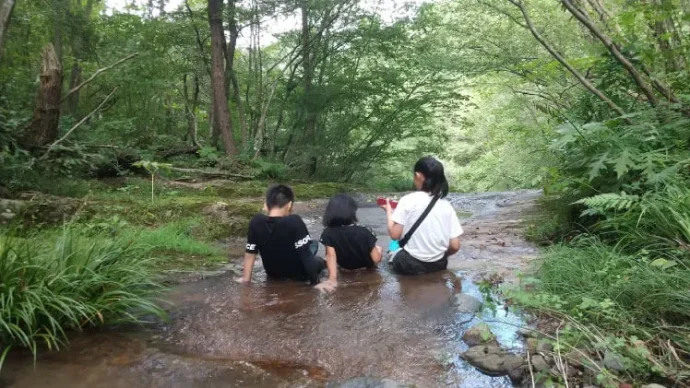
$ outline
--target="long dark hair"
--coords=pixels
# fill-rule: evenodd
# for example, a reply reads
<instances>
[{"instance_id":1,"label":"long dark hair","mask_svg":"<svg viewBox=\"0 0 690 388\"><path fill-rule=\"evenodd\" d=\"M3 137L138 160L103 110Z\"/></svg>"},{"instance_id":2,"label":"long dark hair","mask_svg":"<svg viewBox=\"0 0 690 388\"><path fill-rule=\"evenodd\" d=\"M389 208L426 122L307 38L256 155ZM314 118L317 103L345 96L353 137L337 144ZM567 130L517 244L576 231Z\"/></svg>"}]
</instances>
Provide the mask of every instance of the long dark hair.
<instances>
[{"instance_id":1,"label":"long dark hair","mask_svg":"<svg viewBox=\"0 0 690 388\"><path fill-rule=\"evenodd\" d=\"M432 157L426 157L421 158L417 161L414 167L414 171L415 173L419 172L425 177L421 190L429 193L440 198L444 198L449 193L449 186L444 171L444 167L439 161Z\"/></svg>"},{"instance_id":2,"label":"long dark hair","mask_svg":"<svg viewBox=\"0 0 690 388\"><path fill-rule=\"evenodd\" d=\"M338 194L331 198L325 210L323 218L323 225L327 227L344 226L354 224L358 221L356 216L357 208L358 208L357 203L351 196L344 194Z\"/></svg>"}]
</instances>

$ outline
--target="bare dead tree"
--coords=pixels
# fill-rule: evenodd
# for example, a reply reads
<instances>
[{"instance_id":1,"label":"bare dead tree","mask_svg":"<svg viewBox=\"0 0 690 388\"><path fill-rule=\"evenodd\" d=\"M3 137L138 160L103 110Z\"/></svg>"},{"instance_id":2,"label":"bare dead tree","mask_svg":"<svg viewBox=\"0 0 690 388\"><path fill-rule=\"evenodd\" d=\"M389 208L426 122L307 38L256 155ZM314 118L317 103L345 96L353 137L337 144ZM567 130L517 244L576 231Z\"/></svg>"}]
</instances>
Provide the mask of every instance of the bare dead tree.
<instances>
[{"instance_id":1,"label":"bare dead tree","mask_svg":"<svg viewBox=\"0 0 690 388\"><path fill-rule=\"evenodd\" d=\"M33 149L44 146L56 140L58 135L58 128L60 113L61 91L63 73L61 64L52 43L44 47L41 62L41 66L40 83L36 99L33 118L31 122L20 140L20 144L28 149Z\"/></svg>"}]
</instances>

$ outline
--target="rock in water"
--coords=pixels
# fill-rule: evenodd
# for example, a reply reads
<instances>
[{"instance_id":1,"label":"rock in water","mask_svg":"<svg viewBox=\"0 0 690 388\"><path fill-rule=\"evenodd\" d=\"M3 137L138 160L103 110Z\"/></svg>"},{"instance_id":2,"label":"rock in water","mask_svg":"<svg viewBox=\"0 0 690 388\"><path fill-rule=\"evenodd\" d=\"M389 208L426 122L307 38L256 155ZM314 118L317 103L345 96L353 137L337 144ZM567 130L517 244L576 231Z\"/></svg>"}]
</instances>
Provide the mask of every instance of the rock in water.
<instances>
[{"instance_id":1,"label":"rock in water","mask_svg":"<svg viewBox=\"0 0 690 388\"><path fill-rule=\"evenodd\" d=\"M522 328L518 329L518 334L523 337L526 338L535 338L539 335L538 334L535 330L528 328Z\"/></svg>"},{"instance_id":2,"label":"rock in water","mask_svg":"<svg viewBox=\"0 0 690 388\"><path fill-rule=\"evenodd\" d=\"M481 323L472 327L464 332L462 338L467 345L471 346L475 346L485 344L497 344L496 340L496 336L492 333L489 327L486 323Z\"/></svg>"},{"instance_id":3,"label":"rock in water","mask_svg":"<svg viewBox=\"0 0 690 388\"><path fill-rule=\"evenodd\" d=\"M540 372L547 372L551 369L547 361L540 355L536 355L531 357L532 368L533 367L535 371Z\"/></svg>"},{"instance_id":4,"label":"rock in water","mask_svg":"<svg viewBox=\"0 0 690 388\"><path fill-rule=\"evenodd\" d=\"M457 294L454 298L453 305L458 313L471 313L473 314L481 310L482 304L479 300L469 295L460 293L462 294Z\"/></svg>"},{"instance_id":5,"label":"rock in water","mask_svg":"<svg viewBox=\"0 0 690 388\"><path fill-rule=\"evenodd\" d=\"M536 352L541 353L549 353L553 352L554 348L552 344L549 342L545 340L540 340L537 345L536 348Z\"/></svg>"},{"instance_id":6,"label":"rock in water","mask_svg":"<svg viewBox=\"0 0 690 388\"><path fill-rule=\"evenodd\" d=\"M489 345L481 345L472 347L459 356L466 361L488 375L497 376L509 375L512 380L518 380L522 377L523 368L526 364L525 360L519 356L508 352L495 345L491 344Z\"/></svg>"},{"instance_id":7,"label":"rock in water","mask_svg":"<svg viewBox=\"0 0 690 388\"><path fill-rule=\"evenodd\" d=\"M407 388L411 386L404 384L388 379L384 378L362 377L356 377L345 381L329 383L326 388Z\"/></svg>"}]
</instances>

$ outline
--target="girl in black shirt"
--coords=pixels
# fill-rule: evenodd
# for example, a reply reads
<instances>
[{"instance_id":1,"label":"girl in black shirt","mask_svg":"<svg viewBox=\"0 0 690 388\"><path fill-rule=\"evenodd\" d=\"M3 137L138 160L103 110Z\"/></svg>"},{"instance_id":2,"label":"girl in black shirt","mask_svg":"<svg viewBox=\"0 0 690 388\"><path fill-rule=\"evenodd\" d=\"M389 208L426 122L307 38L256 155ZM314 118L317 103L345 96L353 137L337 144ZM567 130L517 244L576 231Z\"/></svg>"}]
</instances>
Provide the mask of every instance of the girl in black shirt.
<instances>
[{"instance_id":1,"label":"girl in black shirt","mask_svg":"<svg viewBox=\"0 0 690 388\"><path fill-rule=\"evenodd\" d=\"M382 258L382 248L376 245L377 238L370 230L357 224L357 203L350 195L340 194L332 197L327 206L323 218L323 225L327 228L323 231L320 242L326 247L326 262L329 272L329 280L320 284L316 287L325 291L332 291L337 285L337 266L349 270L364 268L375 268Z\"/></svg>"}]
</instances>

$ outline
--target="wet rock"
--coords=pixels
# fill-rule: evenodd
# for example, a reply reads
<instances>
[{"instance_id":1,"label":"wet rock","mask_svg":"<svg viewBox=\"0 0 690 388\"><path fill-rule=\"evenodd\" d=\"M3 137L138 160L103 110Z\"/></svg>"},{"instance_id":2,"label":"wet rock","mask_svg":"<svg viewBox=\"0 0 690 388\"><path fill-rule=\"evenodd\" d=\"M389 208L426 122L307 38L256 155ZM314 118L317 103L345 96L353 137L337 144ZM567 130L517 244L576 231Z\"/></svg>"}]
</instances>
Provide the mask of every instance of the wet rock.
<instances>
[{"instance_id":1,"label":"wet rock","mask_svg":"<svg viewBox=\"0 0 690 388\"><path fill-rule=\"evenodd\" d=\"M604 358L603 362L605 367L611 370L618 371L623 371L626 369L623 363L621 356L609 351L605 351Z\"/></svg>"},{"instance_id":2,"label":"wet rock","mask_svg":"<svg viewBox=\"0 0 690 388\"><path fill-rule=\"evenodd\" d=\"M495 345L481 345L472 347L459 356L466 361L488 375L497 376L509 375L512 380L519 380L523 372L523 368L526 364L525 360L520 356L508 352Z\"/></svg>"},{"instance_id":3,"label":"wet rock","mask_svg":"<svg viewBox=\"0 0 690 388\"><path fill-rule=\"evenodd\" d=\"M535 338L539 335L538 334L535 330L528 328L521 328L519 329L518 329L517 333L524 338Z\"/></svg>"},{"instance_id":4,"label":"wet rock","mask_svg":"<svg viewBox=\"0 0 690 388\"><path fill-rule=\"evenodd\" d=\"M464 332L462 338L465 343L470 346L475 346L485 344L497 344L496 340L496 336L492 333L489 327L486 323L481 323L472 327Z\"/></svg>"},{"instance_id":5,"label":"wet rock","mask_svg":"<svg viewBox=\"0 0 690 388\"><path fill-rule=\"evenodd\" d=\"M538 341L536 338L527 338L526 340L526 344L529 352L530 354L534 354L537 353L537 349Z\"/></svg>"},{"instance_id":6,"label":"wet rock","mask_svg":"<svg viewBox=\"0 0 690 388\"><path fill-rule=\"evenodd\" d=\"M329 383L326 388L406 388L411 386L404 384L388 379L384 378L362 377L359 377L339 382Z\"/></svg>"},{"instance_id":7,"label":"wet rock","mask_svg":"<svg viewBox=\"0 0 690 388\"><path fill-rule=\"evenodd\" d=\"M469 313L473 314L481 310L482 302L472 296L466 294L457 294L454 298L453 305L458 313Z\"/></svg>"},{"instance_id":8,"label":"wet rock","mask_svg":"<svg viewBox=\"0 0 690 388\"><path fill-rule=\"evenodd\" d=\"M539 372L547 372L551 369L548 363L544 357L540 355L535 355L531 357L531 363L534 370L534 371Z\"/></svg>"},{"instance_id":9,"label":"wet rock","mask_svg":"<svg viewBox=\"0 0 690 388\"><path fill-rule=\"evenodd\" d=\"M554 349L553 344L545 340L539 340L536 347L536 352L539 353L549 353L553 352Z\"/></svg>"}]
</instances>

